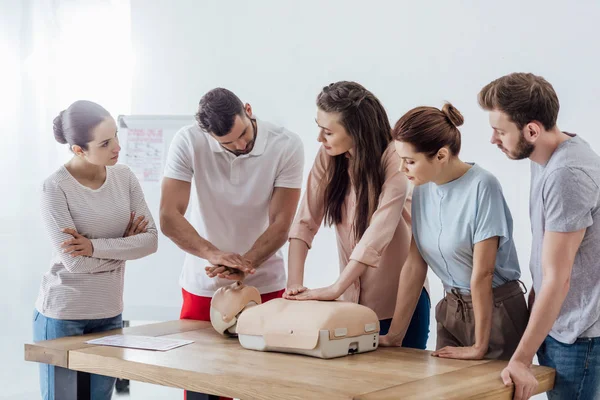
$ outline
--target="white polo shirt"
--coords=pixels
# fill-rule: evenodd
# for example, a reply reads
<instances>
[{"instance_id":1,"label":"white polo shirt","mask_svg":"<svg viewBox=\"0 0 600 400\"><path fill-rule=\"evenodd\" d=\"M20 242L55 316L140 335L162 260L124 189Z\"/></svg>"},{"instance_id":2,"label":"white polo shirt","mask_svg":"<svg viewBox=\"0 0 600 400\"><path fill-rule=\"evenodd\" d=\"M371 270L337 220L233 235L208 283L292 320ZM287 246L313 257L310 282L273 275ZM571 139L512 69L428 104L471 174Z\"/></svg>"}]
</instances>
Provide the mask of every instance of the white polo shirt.
<instances>
[{"instance_id":1,"label":"white polo shirt","mask_svg":"<svg viewBox=\"0 0 600 400\"><path fill-rule=\"evenodd\" d=\"M274 187L297 188L302 187L304 156L303 145L300 137L284 128L262 120L257 120L257 136L251 153L237 157L225 149L209 134L201 130L197 124L187 126L178 131L171 144L163 176L192 183L191 223L200 235L221 250L241 254L246 253L269 226L269 205ZM204 271L209 262L187 253L180 279L180 285L187 291L199 296L211 297L218 288L230 284L230 280L208 277ZM274 255L257 268L255 274L246 276L245 283L257 287L261 294L282 290L286 285L286 276L282 252L280 248Z\"/></svg>"}]
</instances>

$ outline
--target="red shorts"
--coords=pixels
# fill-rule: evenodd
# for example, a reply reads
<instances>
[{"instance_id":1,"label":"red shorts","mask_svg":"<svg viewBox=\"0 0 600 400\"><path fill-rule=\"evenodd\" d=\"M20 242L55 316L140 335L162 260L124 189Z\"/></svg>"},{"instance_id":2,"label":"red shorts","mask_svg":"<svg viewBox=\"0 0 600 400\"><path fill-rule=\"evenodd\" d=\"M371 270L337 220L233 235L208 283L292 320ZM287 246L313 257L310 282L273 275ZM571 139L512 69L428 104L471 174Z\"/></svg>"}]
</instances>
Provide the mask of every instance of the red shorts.
<instances>
[{"instance_id":1,"label":"red shorts","mask_svg":"<svg viewBox=\"0 0 600 400\"><path fill-rule=\"evenodd\" d=\"M208 297L198 296L188 292L182 287L183 303L180 315L180 319L188 319L204 321L210 321L210 306L212 298ZM261 301L263 303L276 298L281 298L285 290L284 288L282 290L261 295ZM221 400L225 400L229 398L220 397ZM185 391L184 393L184 399L186 398Z\"/></svg>"},{"instance_id":2,"label":"red shorts","mask_svg":"<svg viewBox=\"0 0 600 400\"><path fill-rule=\"evenodd\" d=\"M210 321L210 311L211 297L198 296L188 292L182 287L183 303L180 315L180 319L188 319L204 321ZM285 290L284 288L282 290L265 294L261 294L261 299L263 303L276 298L281 298Z\"/></svg>"}]
</instances>

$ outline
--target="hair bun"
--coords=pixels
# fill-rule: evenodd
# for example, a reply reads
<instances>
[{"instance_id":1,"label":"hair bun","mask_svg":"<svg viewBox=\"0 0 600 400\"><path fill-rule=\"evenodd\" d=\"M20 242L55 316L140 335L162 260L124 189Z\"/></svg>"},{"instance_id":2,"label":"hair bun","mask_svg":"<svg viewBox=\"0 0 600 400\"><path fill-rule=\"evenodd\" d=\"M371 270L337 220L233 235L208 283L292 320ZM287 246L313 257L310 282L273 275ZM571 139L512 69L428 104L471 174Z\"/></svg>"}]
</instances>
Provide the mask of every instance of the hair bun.
<instances>
[{"instance_id":1,"label":"hair bun","mask_svg":"<svg viewBox=\"0 0 600 400\"><path fill-rule=\"evenodd\" d=\"M441 110L453 125L457 127L461 126L464 122L464 119L461 113L450 103L446 103L442 108L442 110Z\"/></svg>"},{"instance_id":2,"label":"hair bun","mask_svg":"<svg viewBox=\"0 0 600 400\"><path fill-rule=\"evenodd\" d=\"M63 125L63 115L65 111L64 110L60 112L58 116L54 118L53 122L53 126L54 136L57 142L61 143L66 145L67 141L64 134Z\"/></svg>"}]
</instances>

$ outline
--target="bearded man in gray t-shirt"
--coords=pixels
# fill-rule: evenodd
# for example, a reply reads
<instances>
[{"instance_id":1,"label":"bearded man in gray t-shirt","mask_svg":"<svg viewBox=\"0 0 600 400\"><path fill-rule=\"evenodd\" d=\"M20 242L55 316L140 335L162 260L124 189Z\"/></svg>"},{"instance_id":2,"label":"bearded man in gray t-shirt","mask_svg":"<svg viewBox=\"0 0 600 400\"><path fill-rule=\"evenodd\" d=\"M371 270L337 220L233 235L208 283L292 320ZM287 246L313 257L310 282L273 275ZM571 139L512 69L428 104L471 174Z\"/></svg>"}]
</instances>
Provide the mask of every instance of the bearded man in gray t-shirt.
<instances>
[{"instance_id":1,"label":"bearded man in gray t-shirt","mask_svg":"<svg viewBox=\"0 0 600 400\"><path fill-rule=\"evenodd\" d=\"M530 211L532 238L530 265L534 284L530 296L530 321L516 351L502 374L505 384L515 383L515 399L527 399L534 393L537 383L529 368L536 352L540 364L556 369L555 388L547 394L549 399L597 399L600 394L600 158L581 137L561 131L556 125L559 103L556 93L550 84L541 77L523 73L514 73L495 80L484 87L479 94L479 105L489 112L489 118L493 131L491 142L496 145L512 160L529 158L531 162Z\"/></svg>"}]
</instances>

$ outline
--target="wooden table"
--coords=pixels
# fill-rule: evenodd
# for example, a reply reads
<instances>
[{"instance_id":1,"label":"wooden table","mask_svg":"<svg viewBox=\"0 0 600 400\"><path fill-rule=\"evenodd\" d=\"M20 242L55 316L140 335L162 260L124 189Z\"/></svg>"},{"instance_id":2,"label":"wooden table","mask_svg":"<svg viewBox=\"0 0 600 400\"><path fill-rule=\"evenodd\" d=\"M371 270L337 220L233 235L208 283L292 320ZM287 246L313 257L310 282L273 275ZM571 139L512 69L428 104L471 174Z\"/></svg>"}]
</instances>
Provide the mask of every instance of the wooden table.
<instances>
[{"instance_id":1,"label":"wooden table","mask_svg":"<svg viewBox=\"0 0 600 400\"><path fill-rule=\"evenodd\" d=\"M214 331L210 323L186 320L179 320L90 335L64 338L25 345L25 360L56 365L57 399L89 399L89 374L93 373L183 389L194 392L188 395L188 400L215 397L199 393L205 393L243 399L349 399L372 400L401 399L511 399L513 388L504 386L499 376L506 363L498 361L464 361L433 358L428 351L398 348L380 348L373 352L326 360L297 355L251 351L243 349L237 340L224 338ZM193 344L162 352L89 345L84 341L120 332L132 334L194 340ZM554 386L555 370L534 365L533 370L539 382L537 393L548 391Z\"/></svg>"}]
</instances>

